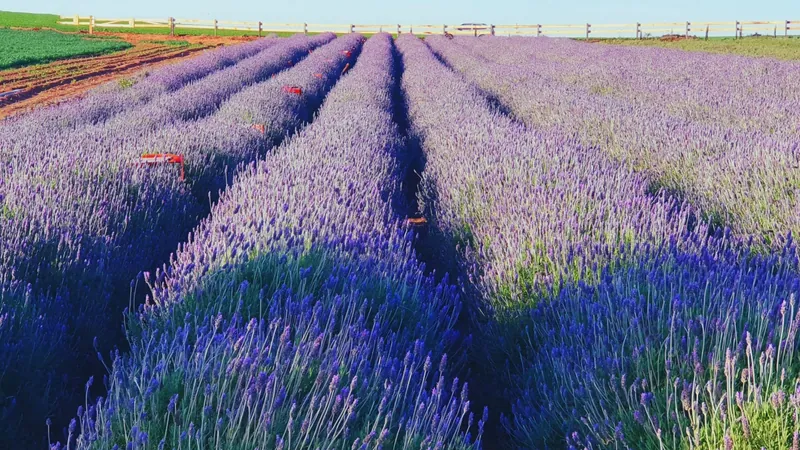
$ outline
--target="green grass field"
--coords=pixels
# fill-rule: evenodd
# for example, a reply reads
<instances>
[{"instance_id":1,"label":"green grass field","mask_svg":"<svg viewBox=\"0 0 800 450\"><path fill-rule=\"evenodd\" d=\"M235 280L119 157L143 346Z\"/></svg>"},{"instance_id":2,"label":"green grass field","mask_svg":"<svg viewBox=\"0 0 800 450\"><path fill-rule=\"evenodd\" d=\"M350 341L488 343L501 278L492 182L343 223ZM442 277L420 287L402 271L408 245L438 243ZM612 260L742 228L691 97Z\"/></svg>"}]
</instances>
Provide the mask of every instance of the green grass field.
<instances>
[{"instance_id":1,"label":"green grass field","mask_svg":"<svg viewBox=\"0 0 800 450\"><path fill-rule=\"evenodd\" d=\"M0 27L13 27L36 28L46 28L63 29L66 31L67 27L62 27L57 24L59 17L58 15L46 14L20 13L16 12L0 11Z\"/></svg>"},{"instance_id":2,"label":"green grass field","mask_svg":"<svg viewBox=\"0 0 800 450\"><path fill-rule=\"evenodd\" d=\"M117 39L108 39L88 38L74 34L66 34L55 31L31 31L0 28L0 70L46 63L63 59L85 56L92 56L119 51L132 47L130 43Z\"/></svg>"},{"instance_id":3,"label":"green grass field","mask_svg":"<svg viewBox=\"0 0 800 450\"><path fill-rule=\"evenodd\" d=\"M788 37L745 37L737 40L732 37L720 38L712 38L708 40L698 39L689 39L674 41L662 41L658 39L604 39L599 42L609 44L673 48L683 50L727 54L737 54L756 57L768 57L789 60L800 60L800 36Z\"/></svg>"},{"instance_id":4,"label":"green grass field","mask_svg":"<svg viewBox=\"0 0 800 450\"><path fill-rule=\"evenodd\" d=\"M0 11L0 27L41 28L51 28L56 30L72 32L83 31L87 31L89 26L83 26L63 25L59 24L60 16L51 14L20 13L16 12ZM154 34L169 35L169 28L138 27L136 28L100 27L95 28L99 31L145 34ZM176 35L214 35L214 30L210 29L200 29L182 28L178 27L175 29ZM259 32L253 31L218 30L217 36L256 36ZM289 36L295 33L277 33L281 37Z\"/></svg>"}]
</instances>

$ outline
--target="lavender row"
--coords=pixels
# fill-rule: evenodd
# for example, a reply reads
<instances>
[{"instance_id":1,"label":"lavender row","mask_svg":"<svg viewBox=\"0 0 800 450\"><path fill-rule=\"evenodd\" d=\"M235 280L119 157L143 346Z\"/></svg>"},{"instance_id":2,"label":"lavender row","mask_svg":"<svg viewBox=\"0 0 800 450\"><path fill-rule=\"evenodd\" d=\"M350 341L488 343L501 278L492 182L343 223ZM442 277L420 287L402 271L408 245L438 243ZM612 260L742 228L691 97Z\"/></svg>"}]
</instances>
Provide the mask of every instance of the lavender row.
<instances>
[{"instance_id":1,"label":"lavender row","mask_svg":"<svg viewBox=\"0 0 800 450\"><path fill-rule=\"evenodd\" d=\"M411 248L411 235L403 228L389 201L399 190L398 158L403 158L404 144L392 119L392 45L390 36L381 33L368 41L356 67L332 90L314 123L285 145L242 174L214 208L212 216L175 255L170 266L150 281L155 293L152 304L131 320L132 354L115 358L108 398L88 407L75 424L76 448L109 448L113 443L146 449L185 446L263 448L477 448L459 430L467 421L466 387L446 382L445 343L454 339L452 329L460 307L453 288L426 277Z\"/></svg>"},{"instance_id":2,"label":"lavender row","mask_svg":"<svg viewBox=\"0 0 800 450\"><path fill-rule=\"evenodd\" d=\"M622 46L589 45L566 39L483 39L457 38L457 42L478 55L499 63L524 68L529 72L578 89L590 95L601 95L620 98L646 108L653 106L663 109L671 115L686 120L719 124L724 127L799 137L800 101L796 81L800 72L800 64L785 61L729 55L717 55L658 48L633 48Z\"/></svg>"},{"instance_id":3,"label":"lavender row","mask_svg":"<svg viewBox=\"0 0 800 450\"><path fill-rule=\"evenodd\" d=\"M489 364L505 369L491 374L502 382L508 400L514 404L510 415L502 420L514 448L693 448L697 449L787 447L798 444L796 409L800 403L796 357L800 344L796 337L800 321L795 299L800 283L797 251L790 236L785 247L765 256L753 256L751 245L721 234L710 236L687 223L669 232L633 239L633 245L608 246L598 235L583 243L575 232L562 233L564 223L582 221L578 215L550 219L550 229L537 224L537 215L552 208L548 203L580 205L580 186L571 187L562 195L546 196L537 209L526 209L512 191L525 189L519 183L543 183L541 187L569 184L583 172L594 170L596 175L580 181L604 198L618 195L603 185L612 174L597 171L598 161L580 162L565 146L549 149L549 159L527 155L495 157L490 143L475 144L463 137L448 147L444 137L454 135L456 122L464 129L460 136L482 133L486 142L504 139L494 126L473 131L469 121L484 110L459 105L474 105L480 97L459 96L444 80L455 76L440 68L422 45L411 40L419 58L429 62L415 71L412 57L406 57L408 84L404 79L413 127L422 139L438 200L433 205L437 212L456 209L461 216L492 220L496 226L476 234L478 220L467 221L472 242L494 241L513 242L509 237L530 231L542 241L551 233L578 243L580 249L570 249L569 258L549 258L553 265L582 274L536 291L536 304L527 308L509 307L502 287L483 292L499 306L480 339L490 347ZM548 179L510 168L529 165L551 171L559 159L579 162L572 170ZM584 222L584 231L624 225L629 222L616 211L601 215L595 223ZM495 262L478 262L472 267L469 245L462 258L474 275ZM541 139L564 142L563 133L537 133ZM491 207L504 198L515 198L513 206L503 210ZM441 149L460 154L439 166ZM542 246L557 255L558 243ZM488 155L492 164L482 164L480 155ZM640 183L639 194L645 195L646 184ZM458 186L475 184L474 192ZM492 175L504 172L512 174L503 178ZM456 77L465 93L471 91ZM575 257L582 250L590 257ZM511 265L520 260L508 255ZM432 111L452 112L435 116ZM527 225L515 218L526 217ZM476 180L501 187L486 186Z\"/></svg>"},{"instance_id":4,"label":"lavender row","mask_svg":"<svg viewBox=\"0 0 800 450\"><path fill-rule=\"evenodd\" d=\"M131 80L132 85L118 82L109 83L89 93L85 98L38 110L2 124L4 128L37 127L44 134L77 128L82 125L102 122L115 114L138 107L165 93L170 92L252 56L280 41L270 38L257 40L243 44L205 51L201 55L179 63L168 65L151 72L146 72Z\"/></svg>"},{"instance_id":5,"label":"lavender row","mask_svg":"<svg viewBox=\"0 0 800 450\"><path fill-rule=\"evenodd\" d=\"M411 134L419 141L426 160L419 205L445 248L455 248L457 261L486 304L491 324L483 327L480 345L473 350L482 358L482 377L496 385L490 396L513 400L517 395L518 377L528 373L526 366L508 355L530 355L532 350L519 335L525 328L518 317L548 295L549 290L575 280L598 278L601 268L617 260L620 252L631 253L635 247L674 239L684 246L695 245L686 234L690 210L665 197L648 197L645 180L591 148L583 148L565 139L533 133L493 109L483 95L441 64L423 42L410 35L397 39L404 66L402 84L408 105ZM527 446L519 439L520 448L542 448L531 444ZM495 371L495 367L512 369Z\"/></svg>"},{"instance_id":6,"label":"lavender row","mask_svg":"<svg viewBox=\"0 0 800 450\"><path fill-rule=\"evenodd\" d=\"M159 200L153 205L147 205L148 192L162 192L169 198L174 191L179 203L197 204L185 195L177 195L186 188L176 180L177 169L142 171L131 164L140 154L155 150L153 139L134 139L119 130L108 127L102 136L89 136L86 140L74 139L63 144L51 154L21 154L3 168L3 206L9 218L24 218L59 225L62 229L72 225L83 234L92 237L114 236L125 232L138 233L136 238L124 241L147 243L145 236L158 234ZM242 149L257 149L258 136L256 132L243 126L222 130L217 127L206 132L201 136L217 140L196 142L197 131L206 127L190 124L172 129L173 145L190 142L200 146L217 147L217 142ZM195 164L195 155L185 155L191 168L198 166L191 174L199 176L211 167ZM49 205L51 208L30 210L25 207L32 204ZM35 230L29 230L19 236L23 243L27 236L36 236ZM119 264L128 271L128 267L147 267L147 264ZM43 180L35 190L29 189L31 181ZM286 59L275 58L273 65L285 65ZM60 214L57 220L52 220L53 211ZM97 192L86 197L87 188ZM65 272L64 267L53 267L60 272ZM80 155L78 161L74 161L71 155ZM46 262L44 253L38 262ZM162 148L166 150L181 150L177 148ZM130 222L141 217L141 222ZM26 228L14 227L20 232ZM300 116L294 123L304 119ZM174 209L166 208L168 214ZM68 207L56 208L60 204ZM110 194L112 198L101 197Z\"/></svg>"},{"instance_id":7,"label":"lavender row","mask_svg":"<svg viewBox=\"0 0 800 450\"><path fill-rule=\"evenodd\" d=\"M675 239L692 246L694 238L708 232L704 223L692 223L696 236L686 236L694 210L663 195L649 196L646 180L621 164L616 163L601 152L556 135L533 133L493 109L481 94L440 63L421 40L403 37L397 41L405 63L403 86L408 102L412 133L419 139L427 159L420 202L430 221L461 253L465 272L475 265L473 280L485 295L499 306L514 307L530 303L538 290L563 280L591 278L592 272L606 264L623 249Z\"/></svg>"},{"instance_id":8,"label":"lavender row","mask_svg":"<svg viewBox=\"0 0 800 450\"><path fill-rule=\"evenodd\" d=\"M346 55L357 50L358 36L343 38L314 54L296 68L279 77L245 91L226 108L233 110L255 98L263 110L281 119L258 130L248 121L228 115L216 115L205 120L173 128L151 140L113 142L110 146L105 140L81 147L81 159L75 162L69 158L53 161L46 159L10 172L3 182L7 192L2 201L6 216L19 222L23 219L59 228L73 225L85 236L97 238L119 235L124 236L124 232L139 233L141 238L154 231L163 198L150 207L146 203L149 192L162 192L167 198L178 196L171 202L194 204L186 195L190 187L199 192L201 202L211 187L201 182L208 177L220 176L227 165L232 171L239 162L255 159L259 148L263 150L310 119L311 112L321 103L322 99L351 57ZM188 166L189 184L177 182L178 168L172 167L149 170L130 164L138 155L149 150L183 150ZM293 82L305 85L307 91L300 96L280 91L283 82ZM16 228L20 239L37 236L36 229ZM46 263L46 254L40 251L37 263ZM43 180L34 190L28 188L32 181ZM28 209L28 205L43 205L44 209ZM66 268L57 266L52 269L63 274ZM18 268L16 278L31 279L23 275ZM129 264L134 267L147 267L147 264ZM50 215L55 212L62 214L55 219ZM128 205L134 193L136 202ZM168 215L176 208L165 208ZM133 243L139 239L124 239ZM64 242L59 247L71 247ZM139 217L141 222L130 223ZM73 152L68 148L63 153Z\"/></svg>"},{"instance_id":9,"label":"lavender row","mask_svg":"<svg viewBox=\"0 0 800 450\"><path fill-rule=\"evenodd\" d=\"M778 249L789 230L796 234L800 229L796 198L800 179L800 141L780 133L735 130L719 124L686 121L672 117L658 104L635 104L612 96L593 94L537 74L533 69L493 63L444 39L434 37L428 42L444 59L482 89L494 97L518 119L534 129L579 140L583 145L596 146L648 176L655 189L664 188L689 200L704 212L710 221L730 227L741 236L753 235Z\"/></svg>"},{"instance_id":10,"label":"lavender row","mask_svg":"<svg viewBox=\"0 0 800 450\"><path fill-rule=\"evenodd\" d=\"M18 124L2 145L16 157L32 156L38 159L50 156L60 158L72 148L80 149L94 142L104 141L110 149L138 141L160 128L185 121L199 119L215 112L223 102L242 89L267 79L272 75L286 69L318 46L330 41L335 37L331 32L309 38L299 35L281 41L254 56L175 91L155 98L145 105L120 113L99 124L78 129L68 135L58 134L54 135L41 133L37 123L31 128ZM35 153L30 152L32 148L38 149Z\"/></svg>"},{"instance_id":11,"label":"lavender row","mask_svg":"<svg viewBox=\"0 0 800 450\"><path fill-rule=\"evenodd\" d=\"M156 84L168 92L176 90L191 82L205 77L214 72L236 64L240 61L255 55L261 51L279 42L279 39L269 38L259 39L247 43L230 46L219 50L205 52L192 60L166 66L149 74L138 83L145 84Z\"/></svg>"},{"instance_id":12,"label":"lavender row","mask_svg":"<svg viewBox=\"0 0 800 450\"><path fill-rule=\"evenodd\" d=\"M91 335L108 335L110 306L121 308L120 301L128 297L127 283L138 271L153 266L196 223L209 190L225 186L226 163L232 172L238 162L253 160L275 142L252 128L250 123L207 120L199 141L197 131L202 128L193 124L180 130L172 143L187 150L189 184L179 181L177 167L143 168L129 163L152 142L128 142L128 147L118 148L111 159L107 157L111 149L102 141L83 148L83 159L43 160L3 179L5 195L0 199L4 215L0 222L0 234L7 246L0 266L0 280L13 294L6 295L0 314L8 313L9 343L26 350L18 355L26 364L11 365L17 360L8 360L10 403L17 395L34 394L37 389L18 385L22 381L14 375L30 369L32 361L47 368L55 377L71 357L92 358ZM299 81L309 86L308 96L286 101L283 97L294 96L286 93L272 99L260 99L263 107L278 112L282 106L287 110L280 113L283 120L266 129L271 136L286 135L306 121L351 58L343 52L357 52L358 37L343 37L286 73L283 81ZM15 409L13 417L33 413L30 407L39 399L52 404L54 397L25 397ZM37 329L45 326L57 331L48 345L25 347L26 342L37 342ZM26 298L26 283L33 283L33 294L52 294L35 305ZM50 376L30 377L22 384L44 385ZM310 72L324 74L322 78L313 77ZM274 130L275 126L286 126L288 130ZM34 414L49 414L47 409Z\"/></svg>"},{"instance_id":13,"label":"lavender row","mask_svg":"<svg viewBox=\"0 0 800 450\"><path fill-rule=\"evenodd\" d=\"M796 410L800 407L800 371L797 364L800 348L797 333L800 326L798 253L793 241L773 255L753 257L746 248L729 248L712 241L697 251L687 252L668 244L638 251L633 265L605 268L599 282L568 284L513 321L519 334L508 350L511 380L508 398L513 399L513 413L502 422L517 444L523 448L565 447L578 449L601 448L694 448L704 450L744 448L792 448L800 443Z\"/></svg>"},{"instance_id":14,"label":"lavender row","mask_svg":"<svg viewBox=\"0 0 800 450\"><path fill-rule=\"evenodd\" d=\"M216 111L222 103L245 87L261 82L295 64L318 46L329 42L336 37L331 32L309 37L299 35L289 39L294 41L293 45L287 41L272 47L261 53L234 66L214 74L196 83L191 84L171 95L162 97L129 115L121 115L113 118L107 123L111 126L131 123L141 130L155 129L177 121L194 120L204 117Z\"/></svg>"},{"instance_id":15,"label":"lavender row","mask_svg":"<svg viewBox=\"0 0 800 450\"><path fill-rule=\"evenodd\" d=\"M151 150L152 140L117 139L115 129L107 129L107 135L101 138L65 142L58 153L37 155L21 154L4 167L2 203L6 218L18 223L32 223L31 227L17 226L4 228L19 238L4 241L20 243L50 235L50 230L80 230L67 236L107 241L98 243L103 247L116 241L147 244L147 236L158 236L161 227L168 228L167 224L158 222L160 216L181 210L179 204L196 205L197 201L189 197L189 186L179 182L176 167L147 170L134 163L139 155ZM243 149L257 147L258 133L244 124L232 129L213 129L204 135L217 141L194 142L198 127L189 124L183 126L176 135L178 143L188 142L215 147L218 142ZM19 264L8 264L16 270L16 278L29 280L35 277L42 281L41 266L63 276L69 271L55 260L48 260L50 254L41 250L25 253L36 258L30 264L40 264L24 271ZM212 168L195 163L195 155L185 155L197 179ZM338 75L338 70L344 63L332 64L328 69L318 56L315 67ZM68 240L57 244L67 255L76 253L78 245ZM129 273L129 267L148 267L146 261L135 260L130 264L116 264ZM295 127L307 117L295 116ZM92 248L90 243L83 241L84 252ZM151 199L151 195L169 198L169 203L161 198ZM278 59L276 64L285 65L286 59ZM126 233L135 233L139 236L125 238ZM341 50L338 44L330 52L335 53ZM27 245L13 246L9 248L23 248ZM110 271L100 265L99 270ZM341 48L352 48L345 43ZM120 278L131 278L128 273ZM200 192L205 186L196 186ZM273 101L281 105L280 98ZM39 204L41 208L28 208ZM57 281L49 286L59 286ZM204 193L198 197L203 201Z\"/></svg>"},{"instance_id":16,"label":"lavender row","mask_svg":"<svg viewBox=\"0 0 800 450\"><path fill-rule=\"evenodd\" d=\"M160 129L138 141L134 148L126 149L124 154L134 157L141 152L150 151L179 153L186 157L186 172L194 191L203 196L229 185L235 168L241 163L254 161L311 120L314 112L319 108L329 91L348 67L355 62L362 40L361 36L356 34L340 38L325 46L319 48L291 69L275 75L268 80L243 89L225 102L215 114L200 120L177 124Z\"/></svg>"},{"instance_id":17,"label":"lavender row","mask_svg":"<svg viewBox=\"0 0 800 450\"><path fill-rule=\"evenodd\" d=\"M264 151L278 144L312 119L313 115L337 80L354 64L360 48L362 38L358 34L344 37L318 49L291 69L275 75L269 80L244 89L225 102L215 114L205 119L184 125L180 124L159 130L141 141L140 149L180 153L187 156L187 173L190 178L198 181L207 190L219 189L230 181L230 172L225 179L225 167L235 167L238 163L252 161L263 155Z\"/></svg>"}]
</instances>

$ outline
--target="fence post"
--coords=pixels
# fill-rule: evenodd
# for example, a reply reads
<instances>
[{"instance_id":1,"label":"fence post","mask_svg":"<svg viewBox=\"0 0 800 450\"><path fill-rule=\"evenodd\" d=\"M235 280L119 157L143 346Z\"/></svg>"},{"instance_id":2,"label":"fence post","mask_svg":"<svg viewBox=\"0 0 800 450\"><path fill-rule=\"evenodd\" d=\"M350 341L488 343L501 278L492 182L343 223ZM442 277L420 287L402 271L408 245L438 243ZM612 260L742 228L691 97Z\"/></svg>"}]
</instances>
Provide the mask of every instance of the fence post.
<instances>
[{"instance_id":1,"label":"fence post","mask_svg":"<svg viewBox=\"0 0 800 450\"><path fill-rule=\"evenodd\" d=\"M129 25L131 29L135 28L135 20L134 18L130 18L129 21Z\"/></svg>"},{"instance_id":2,"label":"fence post","mask_svg":"<svg viewBox=\"0 0 800 450\"><path fill-rule=\"evenodd\" d=\"M401 33L401 25L399 24L397 24L397 31L398 37Z\"/></svg>"},{"instance_id":3,"label":"fence post","mask_svg":"<svg viewBox=\"0 0 800 450\"><path fill-rule=\"evenodd\" d=\"M169 17L168 19L170 31L170 36L174 37L175 35L175 18L173 17Z\"/></svg>"},{"instance_id":4,"label":"fence post","mask_svg":"<svg viewBox=\"0 0 800 450\"><path fill-rule=\"evenodd\" d=\"M308 33L308 24L306 23L302 24L304 25L304 34L307 35Z\"/></svg>"},{"instance_id":5,"label":"fence post","mask_svg":"<svg viewBox=\"0 0 800 450\"><path fill-rule=\"evenodd\" d=\"M495 26L493 23L491 26L491 35L494 36L495 36Z\"/></svg>"},{"instance_id":6,"label":"fence post","mask_svg":"<svg viewBox=\"0 0 800 450\"><path fill-rule=\"evenodd\" d=\"M540 37L542 34L542 26L541 24L537 24L537 37Z\"/></svg>"},{"instance_id":7,"label":"fence post","mask_svg":"<svg viewBox=\"0 0 800 450\"><path fill-rule=\"evenodd\" d=\"M690 26L691 26L690 22L687 21L686 24L686 30L685 37L688 38L691 30Z\"/></svg>"},{"instance_id":8,"label":"fence post","mask_svg":"<svg viewBox=\"0 0 800 450\"><path fill-rule=\"evenodd\" d=\"M586 38L588 41L591 31L591 24L587 23L586 26Z\"/></svg>"},{"instance_id":9,"label":"fence post","mask_svg":"<svg viewBox=\"0 0 800 450\"><path fill-rule=\"evenodd\" d=\"M740 36L740 24L738 20L735 23L736 28L735 35L735 39L739 38Z\"/></svg>"},{"instance_id":10,"label":"fence post","mask_svg":"<svg viewBox=\"0 0 800 450\"><path fill-rule=\"evenodd\" d=\"M443 34L447 34L447 25L443 25Z\"/></svg>"},{"instance_id":11,"label":"fence post","mask_svg":"<svg viewBox=\"0 0 800 450\"><path fill-rule=\"evenodd\" d=\"M258 36L261 37L262 37L263 28L263 24L260 20L258 23Z\"/></svg>"},{"instance_id":12,"label":"fence post","mask_svg":"<svg viewBox=\"0 0 800 450\"><path fill-rule=\"evenodd\" d=\"M707 25L706 27L705 34L705 39L707 42L709 35L709 27L711 26Z\"/></svg>"},{"instance_id":13,"label":"fence post","mask_svg":"<svg viewBox=\"0 0 800 450\"><path fill-rule=\"evenodd\" d=\"M790 21L788 20L786 20L785 25L785 37L788 37L788 34L790 26Z\"/></svg>"},{"instance_id":14,"label":"fence post","mask_svg":"<svg viewBox=\"0 0 800 450\"><path fill-rule=\"evenodd\" d=\"M79 15L75 15L73 18L73 25L78 26L80 22L80 18ZM787 28L788 26L788 20L787 22Z\"/></svg>"},{"instance_id":15,"label":"fence post","mask_svg":"<svg viewBox=\"0 0 800 450\"><path fill-rule=\"evenodd\" d=\"M356 25L352 24L350 26L350 33L354 33L355 31L355 26Z\"/></svg>"},{"instance_id":16,"label":"fence post","mask_svg":"<svg viewBox=\"0 0 800 450\"><path fill-rule=\"evenodd\" d=\"M93 34L95 22L93 16L89 16L89 33L90 35Z\"/></svg>"},{"instance_id":17,"label":"fence post","mask_svg":"<svg viewBox=\"0 0 800 450\"><path fill-rule=\"evenodd\" d=\"M636 25L636 40L641 39L641 23L637 22Z\"/></svg>"},{"instance_id":18,"label":"fence post","mask_svg":"<svg viewBox=\"0 0 800 450\"><path fill-rule=\"evenodd\" d=\"M214 35L217 36L218 32L218 20L216 19L214 19Z\"/></svg>"}]
</instances>

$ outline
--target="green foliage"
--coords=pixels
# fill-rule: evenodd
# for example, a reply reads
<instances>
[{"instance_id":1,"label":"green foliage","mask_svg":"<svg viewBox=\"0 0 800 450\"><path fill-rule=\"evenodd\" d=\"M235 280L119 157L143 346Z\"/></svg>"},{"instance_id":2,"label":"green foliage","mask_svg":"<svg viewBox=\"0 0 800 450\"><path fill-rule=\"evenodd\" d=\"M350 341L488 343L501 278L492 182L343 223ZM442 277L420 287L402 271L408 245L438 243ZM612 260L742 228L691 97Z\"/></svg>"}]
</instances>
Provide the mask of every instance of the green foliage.
<instances>
[{"instance_id":1,"label":"green foliage","mask_svg":"<svg viewBox=\"0 0 800 450\"><path fill-rule=\"evenodd\" d=\"M13 208L9 207L9 206L4 204L0 206L0 218L7 219L12 219L17 216L18 212Z\"/></svg>"},{"instance_id":2,"label":"green foliage","mask_svg":"<svg viewBox=\"0 0 800 450\"><path fill-rule=\"evenodd\" d=\"M789 400L787 395L782 391L775 391L768 402L762 400L760 403L744 403L740 406L734 406L734 413L725 422L721 419L719 414L711 416L710 420L701 429L699 435L702 441L702 446L697 448L705 450L710 449L724 448L726 440L733 444L733 448L745 450L758 450L762 448L797 448L792 446L798 424L795 418L798 410Z\"/></svg>"},{"instance_id":3,"label":"green foliage","mask_svg":"<svg viewBox=\"0 0 800 450\"><path fill-rule=\"evenodd\" d=\"M56 23L60 20L58 15L50 14L42 14L0 11L0 27L14 27L37 28L42 28L46 27L53 28L57 28L60 26Z\"/></svg>"},{"instance_id":4,"label":"green foliage","mask_svg":"<svg viewBox=\"0 0 800 450\"><path fill-rule=\"evenodd\" d=\"M613 94L614 90L613 87L605 85L595 85L590 88L590 92L594 94L603 95L609 95Z\"/></svg>"},{"instance_id":5,"label":"green foliage","mask_svg":"<svg viewBox=\"0 0 800 450\"><path fill-rule=\"evenodd\" d=\"M120 40L102 39L87 39L78 35L65 34L54 31L34 31L0 28L0 70L46 63L62 59L85 56L92 56L124 50L133 46L128 43Z\"/></svg>"},{"instance_id":6,"label":"green foliage","mask_svg":"<svg viewBox=\"0 0 800 450\"><path fill-rule=\"evenodd\" d=\"M136 81L128 78L120 78L118 82L119 86L123 89L126 89L131 87L136 84Z\"/></svg>"}]
</instances>

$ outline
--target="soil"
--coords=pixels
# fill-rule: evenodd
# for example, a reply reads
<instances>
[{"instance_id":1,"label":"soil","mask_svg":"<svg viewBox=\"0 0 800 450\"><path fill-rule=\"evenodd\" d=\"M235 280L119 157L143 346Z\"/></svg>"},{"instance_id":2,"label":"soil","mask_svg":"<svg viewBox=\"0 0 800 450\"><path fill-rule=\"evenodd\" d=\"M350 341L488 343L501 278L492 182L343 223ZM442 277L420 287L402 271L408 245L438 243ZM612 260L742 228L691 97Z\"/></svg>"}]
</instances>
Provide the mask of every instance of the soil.
<instances>
[{"instance_id":1,"label":"soil","mask_svg":"<svg viewBox=\"0 0 800 450\"><path fill-rule=\"evenodd\" d=\"M670 34L672 35L665 35L659 38L659 40L667 42L672 42L691 39L695 39L695 36L690 36L674 34Z\"/></svg>"},{"instance_id":2,"label":"soil","mask_svg":"<svg viewBox=\"0 0 800 450\"><path fill-rule=\"evenodd\" d=\"M187 58L205 49L221 45L226 45L249 41L255 37L235 36L179 36L174 38L169 36L125 33L95 32L97 36L113 36L121 38L135 46L125 51L93 57L86 57L57 61L52 63L0 71L0 119L21 113L37 107L55 104L84 94L89 90L103 83L131 75L144 69L148 69ZM168 41L188 41L192 46L168 44Z\"/></svg>"},{"instance_id":3,"label":"soil","mask_svg":"<svg viewBox=\"0 0 800 450\"><path fill-rule=\"evenodd\" d=\"M148 42L159 41L185 41L193 44L210 46L225 45L246 42L257 39L257 36L222 36L200 35L180 35L173 37L161 34L148 34L126 33L95 31L94 36L118 37L134 45ZM85 30L78 33L81 34L89 34Z\"/></svg>"}]
</instances>

